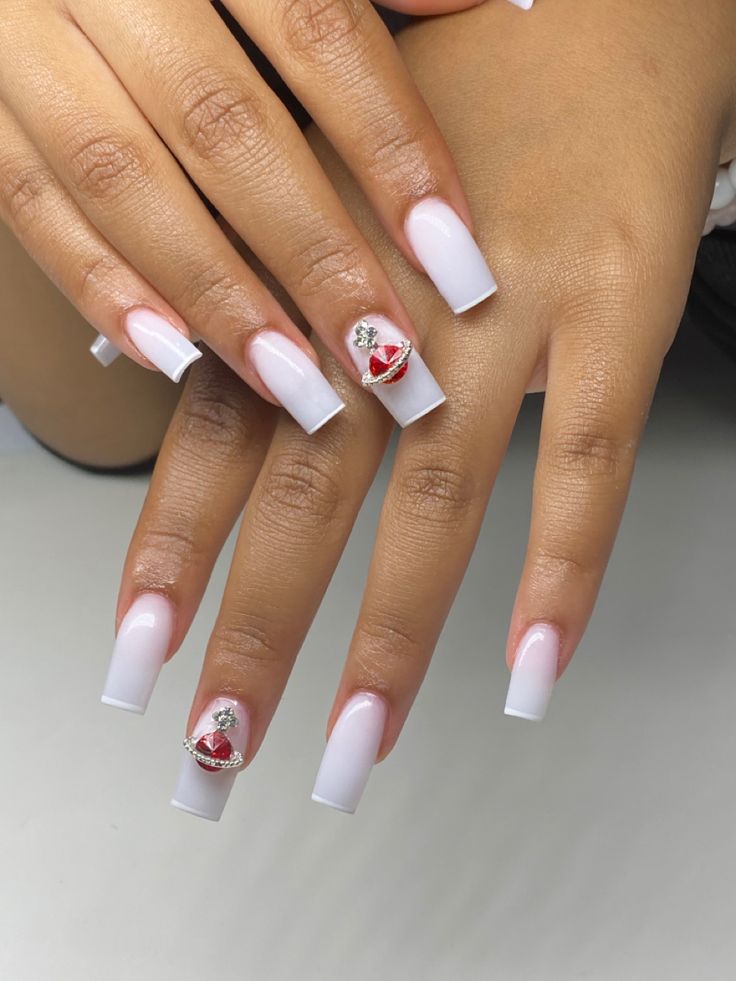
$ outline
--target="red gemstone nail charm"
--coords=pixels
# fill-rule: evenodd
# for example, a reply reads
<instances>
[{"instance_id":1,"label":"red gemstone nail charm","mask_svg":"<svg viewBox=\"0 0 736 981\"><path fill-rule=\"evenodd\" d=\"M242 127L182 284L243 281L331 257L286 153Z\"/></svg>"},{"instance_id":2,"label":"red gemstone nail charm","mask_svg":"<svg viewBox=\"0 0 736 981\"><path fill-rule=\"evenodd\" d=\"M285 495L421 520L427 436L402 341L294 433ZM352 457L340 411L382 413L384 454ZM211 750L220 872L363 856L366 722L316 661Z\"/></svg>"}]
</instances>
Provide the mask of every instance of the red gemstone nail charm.
<instances>
[{"instance_id":1,"label":"red gemstone nail charm","mask_svg":"<svg viewBox=\"0 0 736 981\"><path fill-rule=\"evenodd\" d=\"M397 361L402 360L398 371L391 377L385 380L384 384L394 384L404 377L408 369L408 361L403 358L404 352L401 346L388 344L376 347L369 360L369 370L372 377L377 378L389 372Z\"/></svg>"},{"instance_id":2,"label":"red gemstone nail charm","mask_svg":"<svg viewBox=\"0 0 736 981\"><path fill-rule=\"evenodd\" d=\"M215 725L213 730L202 735L197 739L191 736L184 740L184 746L202 768L212 772L222 769L241 765L243 761L242 754L235 750L225 733L231 728L236 727L239 723L234 711L231 707L227 706L214 712L212 716Z\"/></svg>"},{"instance_id":3,"label":"red gemstone nail charm","mask_svg":"<svg viewBox=\"0 0 736 981\"><path fill-rule=\"evenodd\" d=\"M405 376L409 367L409 359L413 349L412 341L404 340L400 345L392 344L379 345L377 340L378 330L374 325L365 320L360 320L354 329L355 337L353 342L356 347L366 349L371 352L368 368L362 378L363 385L369 387L378 384L392 384L397 382Z\"/></svg>"},{"instance_id":4,"label":"red gemstone nail charm","mask_svg":"<svg viewBox=\"0 0 736 981\"><path fill-rule=\"evenodd\" d=\"M204 734L195 744L195 748L201 755L221 762L229 759L232 753L232 745L227 737L217 729L216 731ZM219 767L206 764L199 758L197 761L201 767L209 771L215 772Z\"/></svg>"}]
</instances>

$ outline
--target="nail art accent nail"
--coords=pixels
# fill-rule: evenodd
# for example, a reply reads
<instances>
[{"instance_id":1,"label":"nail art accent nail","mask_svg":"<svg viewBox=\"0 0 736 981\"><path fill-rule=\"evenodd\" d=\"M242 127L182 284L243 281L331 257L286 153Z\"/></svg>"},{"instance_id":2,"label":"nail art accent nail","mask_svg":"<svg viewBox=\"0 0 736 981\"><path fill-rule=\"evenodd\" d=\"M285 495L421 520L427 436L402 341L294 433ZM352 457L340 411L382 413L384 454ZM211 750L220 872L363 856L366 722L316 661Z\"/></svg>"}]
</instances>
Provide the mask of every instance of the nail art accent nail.
<instances>
[{"instance_id":1,"label":"nail art accent nail","mask_svg":"<svg viewBox=\"0 0 736 981\"><path fill-rule=\"evenodd\" d=\"M176 808L207 820L218 821L222 815L246 751L249 735L249 719L247 711L241 703L231 698L218 697L209 704L200 717L192 732L184 741L184 754L176 787L171 803Z\"/></svg>"},{"instance_id":2,"label":"nail art accent nail","mask_svg":"<svg viewBox=\"0 0 736 981\"><path fill-rule=\"evenodd\" d=\"M466 312L493 294L498 287L483 255L469 230L454 210L447 204L439 199L427 198L415 205L409 213L406 222L406 233L413 250L426 272L455 314Z\"/></svg>"},{"instance_id":3,"label":"nail art accent nail","mask_svg":"<svg viewBox=\"0 0 736 981\"><path fill-rule=\"evenodd\" d=\"M134 601L120 625L101 701L108 705L141 714L145 711L169 649L174 627L174 608L170 601L159 594L150 593L141 595Z\"/></svg>"},{"instance_id":4,"label":"nail art accent nail","mask_svg":"<svg viewBox=\"0 0 736 981\"><path fill-rule=\"evenodd\" d=\"M277 331L260 331L249 344L249 354L256 372L264 385L305 431L310 436L346 407L318 367L299 346Z\"/></svg>"},{"instance_id":5,"label":"nail art accent nail","mask_svg":"<svg viewBox=\"0 0 736 981\"><path fill-rule=\"evenodd\" d=\"M365 349L370 352L368 368L364 373L361 380L364 387L371 387L378 384L392 384L401 380L407 373L409 359L413 350L413 343L408 340L402 340L400 345L383 344L379 345L377 340L378 328L366 320L360 320L354 329L354 347Z\"/></svg>"},{"instance_id":6,"label":"nail art accent nail","mask_svg":"<svg viewBox=\"0 0 736 981\"><path fill-rule=\"evenodd\" d=\"M355 365L362 374L362 383L372 391L401 427L406 427L445 402L446 397L418 352L395 324L383 316L371 315L361 319L355 326L348 337L348 348Z\"/></svg>"},{"instance_id":7,"label":"nail art accent nail","mask_svg":"<svg viewBox=\"0 0 736 981\"><path fill-rule=\"evenodd\" d=\"M380 747L387 719L387 706L383 699L373 693L360 693L353 696L346 704L333 729L322 759L312 794L312 800L347 813L354 813L365 789Z\"/></svg>"},{"instance_id":8,"label":"nail art accent nail","mask_svg":"<svg viewBox=\"0 0 736 981\"><path fill-rule=\"evenodd\" d=\"M526 633L519 644L514 661L505 707L505 714L533 721L541 721L545 716L554 687L557 675L560 647L559 635L554 628L546 624L535 624Z\"/></svg>"},{"instance_id":9,"label":"nail art accent nail","mask_svg":"<svg viewBox=\"0 0 736 981\"><path fill-rule=\"evenodd\" d=\"M114 344L100 333L90 348L90 352L97 361L104 367L109 367L122 353Z\"/></svg>"},{"instance_id":10,"label":"nail art accent nail","mask_svg":"<svg viewBox=\"0 0 736 981\"><path fill-rule=\"evenodd\" d=\"M179 382L186 369L203 355L185 336L163 317L149 309L139 308L129 312L125 319L125 331L139 352L174 382Z\"/></svg>"}]
</instances>

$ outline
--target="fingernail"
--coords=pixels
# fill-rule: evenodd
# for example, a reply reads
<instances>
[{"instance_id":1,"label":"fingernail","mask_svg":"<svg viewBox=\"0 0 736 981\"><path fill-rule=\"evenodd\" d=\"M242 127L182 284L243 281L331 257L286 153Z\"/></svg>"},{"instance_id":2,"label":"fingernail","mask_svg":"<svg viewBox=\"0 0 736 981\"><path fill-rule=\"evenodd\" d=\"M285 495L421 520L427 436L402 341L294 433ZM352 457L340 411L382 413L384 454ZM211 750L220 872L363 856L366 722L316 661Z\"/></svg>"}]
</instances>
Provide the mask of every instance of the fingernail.
<instances>
[{"instance_id":1,"label":"fingernail","mask_svg":"<svg viewBox=\"0 0 736 981\"><path fill-rule=\"evenodd\" d=\"M121 352L114 344L100 333L90 348L90 352L97 361L104 367L108 367L120 356Z\"/></svg>"},{"instance_id":2,"label":"fingernail","mask_svg":"<svg viewBox=\"0 0 736 981\"><path fill-rule=\"evenodd\" d=\"M173 381L178 382L187 368L202 356L200 351L178 330L168 321L157 313L145 308L138 308L128 313L125 320L125 329L131 341L140 353Z\"/></svg>"},{"instance_id":3,"label":"fingernail","mask_svg":"<svg viewBox=\"0 0 736 981\"><path fill-rule=\"evenodd\" d=\"M170 601L159 594L150 593L139 596L131 606L120 625L101 701L106 704L140 714L145 711L169 649L174 627L174 608Z\"/></svg>"},{"instance_id":4,"label":"fingernail","mask_svg":"<svg viewBox=\"0 0 736 981\"><path fill-rule=\"evenodd\" d=\"M260 331L249 343L249 354L256 372L264 385L309 436L317 431L345 407L343 402L317 366L300 347L282 334L275 331Z\"/></svg>"},{"instance_id":5,"label":"fingernail","mask_svg":"<svg viewBox=\"0 0 736 981\"><path fill-rule=\"evenodd\" d=\"M354 813L363 794L380 747L387 718L387 706L383 699L371 693L358 693L347 702L333 729L323 756L312 795L312 800L347 813Z\"/></svg>"},{"instance_id":6,"label":"fingernail","mask_svg":"<svg viewBox=\"0 0 736 981\"><path fill-rule=\"evenodd\" d=\"M444 202L435 198L427 198L415 205L409 213L406 222L406 233L413 250L426 272L455 314L462 314L496 292L497 285L485 259L469 230L454 210Z\"/></svg>"},{"instance_id":7,"label":"fingernail","mask_svg":"<svg viewBox=\"0 0 736 981\"><path fill-rule=\"evenodd\" d=\"M533 7L534 0L510 0L511 3L524 10L529 10Z\"/></svg>"},{"instance_id":8,"label":"fingernail","mask_svg":"<svg viewBox=\"0 0 736 981\"><path fill-rule=\"evenodd\" d=\"M247 711L239 701L225 697L218 697L208 704L185 743L184 754L175 791L170 803L177 809L214 822L220 819L245 755L249 734L249 719Z\"/></svg>"},{"instance_id":9,"label":"fingernail","mask_svg":"<svg viewBox=\"0 0 736 981\"><path fill-rule=\"evenodd\" d=\"M400 426L405 427L421 418L445 402L446 397L421 357L397 326L383 316L371 315L360 320L350 332L347 339L348 349L357 368L363 376L363 384L371 390Z\"/></svg>"},{"instance_id":10,"label":"fingernail","mask_svg":"<svg viewBox=\"0 0 736 981\"><path fill-rule=\"evenodd\" d=\"M555 629L545 624L536 624L529 629L519 644L514 661L505 707L505 714L533 721L540 721L544 718L554 687L557 675L560 646L559 636Z\"/></svg>"}]
</instances>

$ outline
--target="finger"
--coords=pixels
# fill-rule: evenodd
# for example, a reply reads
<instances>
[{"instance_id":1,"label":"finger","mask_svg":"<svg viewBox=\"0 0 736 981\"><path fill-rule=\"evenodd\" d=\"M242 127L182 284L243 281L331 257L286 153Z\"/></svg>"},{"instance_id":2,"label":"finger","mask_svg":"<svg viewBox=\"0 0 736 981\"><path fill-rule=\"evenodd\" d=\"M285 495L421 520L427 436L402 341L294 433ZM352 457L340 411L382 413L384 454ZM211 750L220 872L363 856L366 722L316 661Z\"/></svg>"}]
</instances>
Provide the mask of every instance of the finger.
<instances>
[{"instance_id":1,"label":"finger","mask_svg":"<svg viewBox=\"0 0 736 981\"><path fill-rule=\"evenodd\" d=\"M116 643L102 697L103 703L136 712L144 713L164 661L178 649L191 624L211 574L212 568L257 476L275 423L274 409L259 399L209 350L190 375L162 447L143 508L126 559L118 603Z\"/></svg>"},{"instance_id":2,"label":"finger","mask_svg":"<svg viewBox=\"0 0 736 981\"><path fill-rule=\"evenodd\" d=\"M588 623L614 543L628 493L638 446L662 360L681 318L690 271L685 260L653 281L639 268L629 282L642 282L641 295L633 295L630 288L603 283L589 294L596 297L594 310L556 332L550 350L548 382L536 475L529 545L510 627L507 659L512 672L505 713L536 721L543 719L556 679L570 661Z\"/></svg>"},{"instance_id":3,"label":"finger","mask_svg":"<svg viewBox=\"0 0 736 981\"><path fill-rule=\"evenodd\" d=\"M297 654L341 554L356 515L383 454L389 433L384 416L370 412L368 398L355 390L348 410L330 427L309 440L286 422L280 424L245 512L219 614L208 647L203 669L188 721L189 749L184 755L172 805L212 820L220 818L233 782L233 775L205 771L191 754L200 738L215 739L213 712L230 707L240 724L231 734L233 749L243 754L247 765L258 751L282 693ZM205 754L213 752L214 745L202 745ZM362 419L358 427L351 419Z\"/></svg>"},{"instance_id":4,"label":"finger","mask_svg":"<svg viewBox=\"0 0 736 981\"><path fill-rule=\"evenodd\" d=\"M123 330L125 317L156 317L167 327L168 345L157 360L169 376L176 380L187 366L200 357L200 353L188 339L186 327L181 318L163 299L100 234L82 213L5 106L0 102L0 215L30 255L87 320L105 336L93 345L97 356L107 360L113 343L145 368L157 367L133 345ZM178 355L175 361L165 356L172 351Z\"/></svg>"},{"instance_id":5,"label":"finger","mask_svg":"<svg viewBox=\"0 0 736 981\"><path fill-rule=\"evenodd\" d=\"M228 0L226 4L308 110L355 175L385 227L407 257L429 273L456 313L469 309L495 291L495 282L470 232L471 216L450 151L390 36L369 0L348 0L316 4L311 0ZM444 234L438 234L437 223L443 224Z\"/></svg>"},{"instance_id":6,"label":"finger","mask_svg":"<svg viewBox=\"0 0 736 981\"><path fill-rule=\"evenodd\" d=\"M384 757L394 745L419 688L451 604L472 553L494 479L504 453L523 394L539 350L533 331L501 333L500 325L509 323L508 311L499 303L482 327L490 350L478 351L470 334L456 339L457 349L476 353L452 362L441 348L435 354L435 333L430 352L443 364L447 383L456 395L441 414L429 418L421 428L403 435L383 509L362 606L329 722L329 739L314 788L313 799L343 811L354 812L375 761Z\"/></svg>"},{"instance_id":7,"label":"finger","mask_svg":"<svg viewBox=\"0 0 736 981\"><path fill-rule=\"evenodd\" d=\"M287 291L323 341L357 381L358 358L353 356L352 329L365 315L384 316L402 343L416 343L418 339L410 320L378 260L351 219L289 113L266 84L217 15L194 0L173 7L164 0L149 4L145 21L137 15L138 4L101 5L89 0L74 0L85 30L94 40L145 113L210 200ZM427 378L428 396L421 410L428 411L439 403L436 388ZM398 412L394 416L402 426L416 418L416 410L407 417ZM252 352L260 365L261 350ZM165 55L159 39L165 39Z\"/></svg>"},{"instance_id":8,"label":"finger","mask_svg":"<svg viewBox=\"0 0 736 981\"><path fill-rule=\"evenodd\" d=\"M0 59L0 83L15 116L96 228L235 372L267 399L284 405L304 428L312 432L343 407L319 370L313 348L227 240L177 164L88 39L68 19L47 17L33 35L13 15L0 19L0 44L3 49L22 48L25 56L16 60ZM170 355L170 336L161 320L128 316L122 324L130 342L163 369L162 351Z\"/></svg>"}]
</instances>

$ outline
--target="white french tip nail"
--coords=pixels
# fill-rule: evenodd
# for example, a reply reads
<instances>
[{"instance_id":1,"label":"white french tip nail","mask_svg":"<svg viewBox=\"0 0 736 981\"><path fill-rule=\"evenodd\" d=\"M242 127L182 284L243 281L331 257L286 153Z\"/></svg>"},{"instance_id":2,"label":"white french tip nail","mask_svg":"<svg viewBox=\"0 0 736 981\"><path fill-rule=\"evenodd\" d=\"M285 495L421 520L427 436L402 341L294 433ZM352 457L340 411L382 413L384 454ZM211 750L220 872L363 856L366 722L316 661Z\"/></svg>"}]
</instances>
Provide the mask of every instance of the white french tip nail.
<instances>
[{"instance_id":1,"label":"white french tip nail","mask_svg":"<svg viewBox=\"0 0 736 981\"><path fill-rule=\"evenodd\" d=\"M90 352L97 361L104 367L109 367L122 353L115 345L100 333L90 348Z\"/></svg>"},{"instance_id":2,"label":"white french tip nail","mask_svg":"<svg viewBox=\"0 0 736 981\"><path fill-rule=\"evenodd\" d=\"M231 698L219 697L211 701L200 717L188 739L189 744L205 759L212 755L216 759L236 761L245 755L249 736L249 719L247 711L241 703ZM240 763L233 767L210 770L204 768L188 750L184 748L182 762L175 791L170 803L178 809L210 821L218 821L222 814L240 768Z\"/></svg>"},{"instance_id":3,"label":"white french tip nail","mask_svg":"<svg viewBox=\"0 0 736 981\"><path fill-rule=\"evenodd\" d=\"M168 321L158 314L148 309L138 308L128 314L125 321L125 329L131 341L140 353L173 381L179 382L186 369L202 356L201 352L178 330Z\"/></svg>"},{"instance_id":4,"label":"white french tip nail","mask_svg":"<svg viewBox=\"0 0 736 981\"><path fill-rule=\"evenodd\" d=\"M387 718L387 706L383 699L371 693L358 693L348 701L334 726L322 759L312 794L312 800L346 813L354 813L365 789L377 756L382 740Z\"/></svg>"},{"instance_id":5,"label":"white french tip nail","mask_svg":"<svg viewBox=\"0 0 736 981\"><path fill-rule=\"evenodd\" d=\"M406 363L406 369L391 382L374 384L369 388L401 427L407 427L447 401L445 395L416 349L412 351ZM398 327L386 318L378 315L369 315L361 320L347 336L348 350L358 370L363 374L371 371L371 366L378 358L385 367L390 367L392 359L401 356L401 347L406 341L406 337ZM358 331L375 331L375 350L365 346L359 347L355 345Z\"/></svg>"},{"instance_id":6,"label":"white french tip nail","mask_svg":"<svg viewBox=\"0 0 736 981\"><path fill-rule=\"evenodd\" d=\"M145 711L169 649L174 627L174 610L171 602L160 594L149 593L139 596L131 606L123 620L117 635L101 701L108 705L141 714Z\"/></svg>"},{"instance_id":7,"label":"white french tip nail","mask_svg":"<svg viewBox=\"0 0 736 981\"><path fill-rule=\"evenodd\" d=\"M511 3L524 10L529 10L533 7L534 0L510 0Z\"/></svg>"},{"instance_id":8,"label":"white french tip nail","mask_svg":"<svg viewBox=\"0 0 736 981\"><path fill-rule=\"evenodd\" d=\"M545 717L557 676L560 648L559 635L555 629L545 624L536 624L527 631L519 644L514 661L505 707L505 714L533 721L540 721Z\"/></svg>"},{"instance_id":9,"label":"white french tip nail","mask_svg":"<svg viewBox=\"0 0 736 981\"><path fill-rule=\"evenodd\" d=\"M483 255L468 228L453 209L442 200L427 197L412 208L406 220L406 234L414 252L428 275L454 312L459 314L469 310L493 294L498 286Z\"/></svg>"},{"instance_id":10,"label":"white french tip nail","mask_svg":"<svg viewBox=\"0 0 736 981\"><path fill-rule=\"evenodd\" d=\"M313 434L346 407L321 371L299 346L277 331L260 331L249 344L249 354L256 372L264 385L309 436Z\"/></svg>"}]
</instances>

